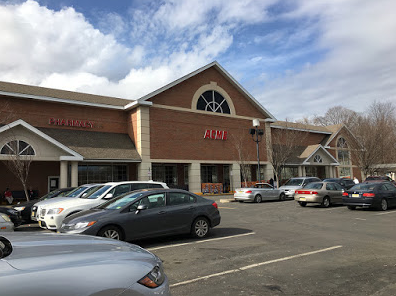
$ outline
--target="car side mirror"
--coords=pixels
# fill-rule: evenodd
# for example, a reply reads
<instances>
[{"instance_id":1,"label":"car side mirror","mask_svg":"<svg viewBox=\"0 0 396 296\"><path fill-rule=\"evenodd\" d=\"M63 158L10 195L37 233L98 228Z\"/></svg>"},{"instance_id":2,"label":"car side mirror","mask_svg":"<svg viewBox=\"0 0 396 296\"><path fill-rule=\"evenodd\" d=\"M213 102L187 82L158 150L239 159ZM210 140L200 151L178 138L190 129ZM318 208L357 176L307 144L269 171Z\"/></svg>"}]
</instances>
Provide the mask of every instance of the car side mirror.
<instances>
[{"instance_id":1,"label":"car side mirror","mask_svg":"<svg viewBox=\"0 0 396 296\"><path fill-rule=\"evenodd\" d=\"M139 205L136 210L135 213L136 214L137 214L142 210L146 210L148 208L147 205Z\"/></svg>"},{"instance_id":2,"label":"car side mirror","mask_svg":"<svg viewBox=\"0 0 396 296\"><path fill-rule=\"evenodd\" d=\"M109 199L113 198L113 194L112 193L108 193L104 198L105 199Z\"/></svg>"},{"instance_id":3,"label":"car side mirror","mask_svg":"<svg viewBox=\"0 0 396 296\"><path fill-rule=\"evenodd\" d=\"M83 193L81 197L83 197L87 195L87 193Z\"/></svg>"}]
</instances>

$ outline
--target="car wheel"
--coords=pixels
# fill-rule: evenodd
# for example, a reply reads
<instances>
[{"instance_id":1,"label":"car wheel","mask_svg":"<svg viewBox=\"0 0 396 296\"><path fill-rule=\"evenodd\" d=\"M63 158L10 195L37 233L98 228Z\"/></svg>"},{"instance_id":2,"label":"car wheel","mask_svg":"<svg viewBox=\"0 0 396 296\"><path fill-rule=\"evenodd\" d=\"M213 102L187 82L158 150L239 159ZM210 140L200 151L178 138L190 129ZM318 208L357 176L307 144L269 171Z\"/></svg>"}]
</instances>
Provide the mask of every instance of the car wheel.
<instances>
[{"instance_id":1,"label":"car wheel","mask_svg":"<svg viewBox=\"0 0 396 296\"><path fill-rule=\"evenodd\" d=\"M209 228L209 223L207 219L203 217L199 217L193 222L191 230L191 234L195 237L199 238L203 238L207 236L209 232L210 226Z\"/></svg>"},{"instance_id":2,"label":"car wheel","mask_svg":"<svg viewBox=\"0 0 396 296\"><path fill-rule=\"evenodd\" d=\"M237 201L240 203L241 203L245 202L242 200Z\"/></svg>"},{"instance_id":3,"label":"car wheel","mask_svg":"<svg viewBox=\"0 0 396 296\"><path fill-rule=\"evenodd\" d=\"M388 203L386 199L382 199L381 201L380 210L385 211L388 209Z\"/></svg>"},{"instance_id":4,"label":"car wheel","mask_svg":"<svg viewBox=\"0 0 396 296\"><path fill-rule=\"evenodd\" d=\"M259 194L255 196L254 201L256 203L261 203L262 201L262 199L261 194L260 196Z\"/></svg>"},{"instance_id":5,"label":"car wheel","mask_svg":"<svg viewBox=\"0 0 396 296\"><path fill-rule=\"evenodd\" d=\"M121 230L118 227L114 226L108 226L103 228L98 232L98 236L109 238L117 240L123 240L123 234Z\"/></svg>"},{"instance_id":6,"label":"car wheel","mask_svg":"<svg viewBox=\"0 0 396 296\"><path fill-rule=\"evenodd\" d=\"M321 206L325 208L328 208L330 205L331 204L330 199L328 196L325 196L322 201Z\"/></svg>"},{"instance_id":7,"label":"car wheel","mask_svg":"<svg viewBox=\"0 0 396 296\"><path fill-rule=\"evenodd\" d=\"M356 210L356 206L351 206L349 205L346 207L350 210Z\"/></svg>"},{"instance_id":8,"label":"car wheel","mask_svg":"<svg viewBox=\"0 0 396 296\"><path fill-rule=\"evenodd\" d=\"M307 202L299 202L299 205L303 207L305 207L307 204Z\"/></svg>"},{"instance_id":9,"label":"car wheel","mask_svg":"<svg viewBox=\"0 0 396 296\"><path fill-rule=\"evenodd\" d=\"M279 200L282 201L286 199L286 197L284 193L282 192L279 197Z\"/></svg>"}]
</instances>

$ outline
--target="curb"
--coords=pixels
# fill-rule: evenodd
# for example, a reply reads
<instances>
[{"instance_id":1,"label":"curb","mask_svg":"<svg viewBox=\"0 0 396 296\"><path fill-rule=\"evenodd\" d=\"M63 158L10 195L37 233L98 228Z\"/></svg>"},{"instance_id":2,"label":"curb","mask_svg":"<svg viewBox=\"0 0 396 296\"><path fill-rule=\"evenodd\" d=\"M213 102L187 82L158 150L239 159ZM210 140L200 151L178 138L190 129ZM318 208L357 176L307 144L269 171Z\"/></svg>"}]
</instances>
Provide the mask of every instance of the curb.
<instances>
[{"instance_id":1,"label":"curb","mask_svg":"<svg viewBox=\"0 0 396 296\"><path fill-rule=\"evenodd\" d=\"M237 200L233 199L220 199L221 200L218 202L223 203L235 202Z\"/></svg>"}]
</instances>

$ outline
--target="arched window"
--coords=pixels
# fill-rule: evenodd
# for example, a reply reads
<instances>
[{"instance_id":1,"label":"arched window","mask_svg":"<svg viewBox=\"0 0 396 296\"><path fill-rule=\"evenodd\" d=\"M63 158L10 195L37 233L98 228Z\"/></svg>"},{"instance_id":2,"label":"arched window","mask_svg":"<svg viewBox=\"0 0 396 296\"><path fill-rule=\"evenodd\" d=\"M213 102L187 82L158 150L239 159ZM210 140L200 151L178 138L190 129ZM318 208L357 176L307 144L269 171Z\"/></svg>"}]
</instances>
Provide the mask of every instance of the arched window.
<instances>
[{"instance_id":1,"label":"arched window","mask_svg":"<svg viewBox=\"0 0 396 296\"><path fill-rule=\"evenodd\" d=\"M323 161L322 157L319 155L315 155L314 158L314 162L318 163L322 163Z\"/></svg>"},{"instance_id":2,"label":"arched window","mask_svg":"<svg viewBox=\"0 0 396 296\"><path fill-rule=\"evenodd\" d=\"M13 140L4 145L1 150L0 154L5 155L35 155L35 151L31 145L23 141L19 140Z\"/></svg>"},{"instance_id":3,"label":"arched window","mask_svg":"<svg viewBox=\"0 0 396 296\"><path fill-rule=\"evenodd\" d=\"M341 138L338 139L337 143L337 147L343 149L348 149L348 147L347 143L345 139L341 137Z\"/></svg>"},{"instance_id":4,"label":"arched window","mask_svg":"<svg viewBox=\"0 0 396 296\"><path fill-rule=\"evenodd\" d=\"M230 108L227 101L226 100L222 95L215 91L211 90L209 91L205 91L199 98L197 102L197 110L201 110L206 111L220 113L230 114Z\"/></svg>"}]
</instances>

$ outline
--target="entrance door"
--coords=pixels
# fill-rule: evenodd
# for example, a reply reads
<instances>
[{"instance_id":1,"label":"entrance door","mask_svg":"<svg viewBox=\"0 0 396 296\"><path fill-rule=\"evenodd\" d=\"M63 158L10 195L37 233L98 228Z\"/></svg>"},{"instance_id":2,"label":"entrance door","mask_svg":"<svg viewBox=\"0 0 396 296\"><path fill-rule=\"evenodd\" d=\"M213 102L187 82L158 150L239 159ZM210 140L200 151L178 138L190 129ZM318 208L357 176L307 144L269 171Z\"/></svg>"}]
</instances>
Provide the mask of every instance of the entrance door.
<instances>
[{"instance_id":1,"label":"entrance door","mask_svg":"<svg viewBox=\"0 0 396 296\"><path fill-rule=\"evenodd\" d=\"M54 190L59 188L59 176L49 176L48 179L48 191L50 192Z\"/></svg>"}]
</instances>

